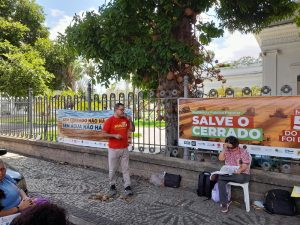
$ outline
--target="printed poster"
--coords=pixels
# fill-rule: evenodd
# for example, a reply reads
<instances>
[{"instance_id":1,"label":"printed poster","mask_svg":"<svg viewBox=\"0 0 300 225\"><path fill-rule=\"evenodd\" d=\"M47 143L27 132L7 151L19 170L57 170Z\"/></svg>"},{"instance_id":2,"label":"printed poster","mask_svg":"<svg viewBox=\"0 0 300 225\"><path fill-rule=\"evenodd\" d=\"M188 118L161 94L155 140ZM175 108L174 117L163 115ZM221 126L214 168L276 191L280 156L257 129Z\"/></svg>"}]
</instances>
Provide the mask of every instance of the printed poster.
<instances>
[{"instance_id":1,"label":"printed poster","mask_svg":"<svg viewBox=\"0 0 300 225\"><path fill-rule=\"evenodd\" d=\"M108 148L108 139L101 136L102 130L105 120L114 114L114 110L92 111L87 111L65 110L58 110L57 122L58 130L58 142L60 142L77 145L104 148ZM132 114L131 110L127 109L124 111L127 115L131 116ZM131 134L129 134L129 142L131 142ZM128 147L131 149L131 146Z\"/></svg>"},{"instance_id":2,"label":"printed poster","mask_svg":"<svg viewBox=\"0 0 300 225\"><path fill-rule=\"evenodd\" d=\"M268 96L264 97L260 97L254 97L216 98L186 99L182 98L178 100L179 124L178 138L179 140L179 146L221 151L223 146L224 141L227 136L235 136L239 138L241 146L247 149L251 154L293 158L300 159L300 96Z\"/></svg>"}]
</instances>

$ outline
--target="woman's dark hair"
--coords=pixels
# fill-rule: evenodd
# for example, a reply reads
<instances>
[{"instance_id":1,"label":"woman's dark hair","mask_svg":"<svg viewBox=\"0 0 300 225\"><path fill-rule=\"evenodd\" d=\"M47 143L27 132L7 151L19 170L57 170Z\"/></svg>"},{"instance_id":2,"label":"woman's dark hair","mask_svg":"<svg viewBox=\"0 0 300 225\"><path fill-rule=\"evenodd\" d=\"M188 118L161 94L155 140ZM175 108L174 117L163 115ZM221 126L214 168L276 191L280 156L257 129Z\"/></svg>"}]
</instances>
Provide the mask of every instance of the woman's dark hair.
<instances>
[{"instance_id":1,"label":"woman's dark hair","mask_svg":"<svg viewBox=\"0 0 300 225\"><path fill-rule=\"evenodd\" d=\"M228 143L232 145L232 148L235 148L239 146L239 142L238 138L237 138L233 136L229 136L225 139L225 143Z\"/></svg>"},{"instance_id":2,"label":"woman's dark hair","mask_svg":"<svg viewBox=\"0 0 300 225\"><path fill-rule=\"evenodd\" d=\"M67 225L67 222L66 213L64 209L60 207L55 204L50 203L47 203L43 204L34 206L30 209L27 210L23 213L22 213L13 220L10 224L11 225Z\"/></svg>"}]
</instances>

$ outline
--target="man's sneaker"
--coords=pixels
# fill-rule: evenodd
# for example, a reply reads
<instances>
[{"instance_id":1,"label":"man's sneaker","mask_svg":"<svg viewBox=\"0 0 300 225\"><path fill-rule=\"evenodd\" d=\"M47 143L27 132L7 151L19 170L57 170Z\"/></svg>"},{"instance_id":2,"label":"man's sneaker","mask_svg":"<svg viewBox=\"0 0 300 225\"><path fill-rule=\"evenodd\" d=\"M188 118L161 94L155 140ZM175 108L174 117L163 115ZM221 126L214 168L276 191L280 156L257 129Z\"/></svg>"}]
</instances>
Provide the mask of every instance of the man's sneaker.
<instances>
[{"instance_id":1,"label":"man's sneaker","mask_svg":"<svg viewBox=\"0 0 300 225\"><path fill-rule=\"evenodd\" d=\"M132 190L130 186L128 186L126 187L124 192L125 196L132 196L133 194Z\"/></svg>"},{"instance_id":2,"label":"man's sneaker","mask_svg":"<svg viewBox=\"0 0 300 225\"><path fill-rule=\"evenodd\" d=\"M221 212L226 213L228 212L229 208L231 202L230 202L226 204L222 203L221 206Z\"/></svg>"},{"instance_id":3,"label":"man's sneaker","mask_svg":"<svg viewBox=\"0 0 300 225\"><path fill-rule=\"evenodd\" d=\"M116 186L115 185L111 185L110 188L109 192L109 196L115 196L117 193Z\"/></svg>"}]
</instances>

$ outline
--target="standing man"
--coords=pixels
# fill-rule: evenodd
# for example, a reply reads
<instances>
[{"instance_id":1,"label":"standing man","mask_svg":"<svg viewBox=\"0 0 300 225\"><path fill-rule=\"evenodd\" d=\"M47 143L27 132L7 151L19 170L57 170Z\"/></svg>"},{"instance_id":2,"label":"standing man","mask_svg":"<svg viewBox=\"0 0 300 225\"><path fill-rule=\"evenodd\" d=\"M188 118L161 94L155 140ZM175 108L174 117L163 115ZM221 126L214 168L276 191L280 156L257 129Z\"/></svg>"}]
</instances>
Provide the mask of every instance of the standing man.
<instances>
[{"instance_id":1,"label":"standing man","mask_svg":"<svg viewBox=\"0 0 300 225\"><path fill-rule=\"evenodd\" d=\"M133 195L130 178L129 169L128 132L134 132L134 128L131 119L127 118L126 114L124 113L125 109L124 104L118 102L114 107L114 115L107 119L104 124L103 129L103 136L109 138L108 149L109 176L110 188L110 196L116 195L116 182L117 178L116 173L120 166L122 171L123 176L125 191L125 195L129 196Z\"/></svg>"}]
</instances>

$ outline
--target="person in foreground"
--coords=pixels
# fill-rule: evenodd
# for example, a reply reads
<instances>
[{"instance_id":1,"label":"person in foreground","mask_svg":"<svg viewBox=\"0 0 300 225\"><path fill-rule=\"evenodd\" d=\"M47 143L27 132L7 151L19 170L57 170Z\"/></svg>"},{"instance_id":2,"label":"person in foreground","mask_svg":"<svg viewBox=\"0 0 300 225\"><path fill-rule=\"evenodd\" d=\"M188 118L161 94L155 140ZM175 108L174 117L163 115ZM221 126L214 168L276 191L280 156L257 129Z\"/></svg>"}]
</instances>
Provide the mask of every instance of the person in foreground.
<instances>
[{"instance_id":1,"label":"person in foreground","mask_svg":"<svg viewBox=\"0 0 300 225\"><path fill-rule=\"evenodd\" d=\"M228 195L226 190L226 186L228 182L245 183L250 181L250 171L251 155L247 151L247 150L239 147L239 141L235 136L230 136L225 139L225 143L223 147L223 151L219 155L219 160L225 161L225 165L234 166L239 166L238 170L234 174L230 175L220 175L218 179L219 194L221 205L221 211L225 213L228 212L229 206L231 202L228 199Z\"/></svg>"},{"instance_id":2,"label":"person in foreground","mask_svg":"<svg viewBox=\"0 0 300 225\"><path fill-rule=\"evenodd\" d=\"M49 203L44 203L46 204L37 205L21 214L15 218L13 220L10 224L11 225L67 225L67 222L66 213L64 209L60 207L55 204Z\"/></svg>"},{"instance_id":3,"label":"person in foreground","mask_svg":"<svg viewBox=\"0 0 300 225\"><path fill-rule=\"evenodd\" d=\"M10 176L6 175L6 167L3 161L0 158L0 217L6 216L18 213L31 207L35 204L32 198L30 198L26 195L24 191L20 189L16 186L16 182Z\"/></svg>"},{"instance_id":4,"label":"person in foreground","mask_svg":"<svg viewBox=\"0 0 300 225\"><path fill-rule=\"evenodd\" d=\"M107 119L104 124L102 133L104 137L109 137L108 150L109 177L110 187L110 196L116 195L116 182L117 178L116 173L120 166L123 174L124 185L125 189L125 195L128 196L134 195L131 188L131 183L129 171L129 165L128 136L128 132L134 132L134 127L130 118L127 118L126 114L124 113L125 109L124 104L120 103L117 103L114 108L114 115Z\"/></svg>"}]
</instances>

